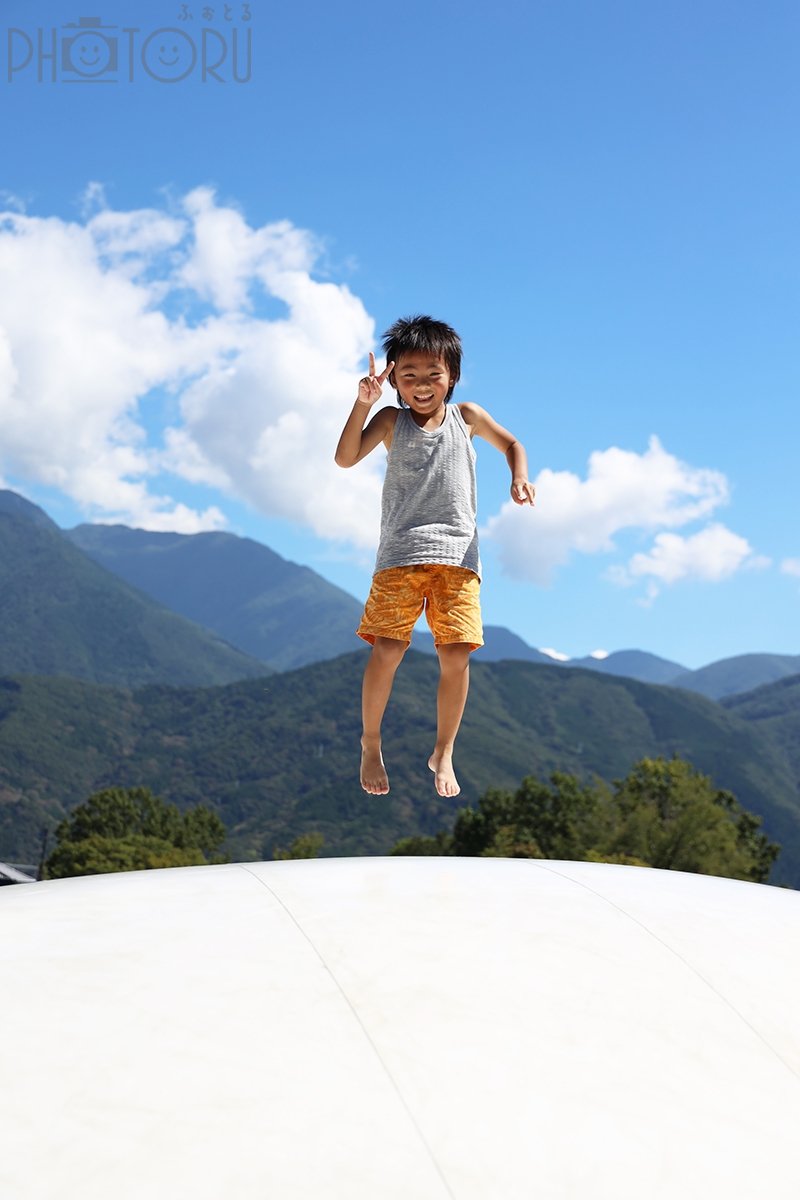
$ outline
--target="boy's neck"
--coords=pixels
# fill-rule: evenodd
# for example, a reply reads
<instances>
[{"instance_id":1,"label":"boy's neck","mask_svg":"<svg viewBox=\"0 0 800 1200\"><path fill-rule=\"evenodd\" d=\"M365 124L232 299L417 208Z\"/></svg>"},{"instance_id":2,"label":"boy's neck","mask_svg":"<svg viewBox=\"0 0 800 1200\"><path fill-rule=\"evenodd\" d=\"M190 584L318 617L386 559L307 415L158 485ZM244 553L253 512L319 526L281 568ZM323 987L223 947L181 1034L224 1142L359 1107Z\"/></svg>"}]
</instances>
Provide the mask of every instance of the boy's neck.
<instances>
[{"instance_id":1,"label":"boy's neck","mask_svg":"<svg viewBox=\"0 0 800 1200\"><path fill-rule=\"evenodd\" d=\"M447 402L445 402L435 411L429 414L419 414L410 408L408 410L415 423L424 431L432 431L440 427L443 423L446 417L447 407Z\"/></svg>"}]
</instances>

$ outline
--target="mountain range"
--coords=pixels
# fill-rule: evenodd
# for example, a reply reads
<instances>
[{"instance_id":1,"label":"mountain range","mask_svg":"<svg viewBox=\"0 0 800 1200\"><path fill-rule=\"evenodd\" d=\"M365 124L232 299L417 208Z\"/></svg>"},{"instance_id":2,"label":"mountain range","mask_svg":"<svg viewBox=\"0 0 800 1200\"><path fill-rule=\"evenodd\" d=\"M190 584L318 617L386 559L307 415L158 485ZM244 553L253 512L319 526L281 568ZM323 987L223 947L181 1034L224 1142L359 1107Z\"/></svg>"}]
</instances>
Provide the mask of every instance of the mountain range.
<instances>
[{"instance_id":1,"label":"mountain range","mask_svg":"<svg viewBox=\"0 0 800 1200\"><path fill-rule=\"evenodd\" d=\"M137 685L153 681L208 685L270 674L270 667L227 642L216 633L169 610L108 571L81 552L41 510L11 492L0 492L0 674L66 675L99 683Z\"/></svg>"},{"instance_id":2,"label":"mountain range","mask_svg":"<svg viewBox=\"0 0 800 1200\"><path fill-rule=\"evenodd\" d=\"M746 654L690 673L679 665L635 649L560 664L503 627L487 626L485 647L475 655L470 698L457 750L462 796L450 801L436 796L427 767L437 675L430 634L418 634L398 676L385 724L392 791L387 799L365 796L358 783L359 696L365 649L354 634L361 603L304 566L288 562L258 542L228 534L155 534L120 526L82 526L65 533L39 508L12 492L0 491L0 677L0 781L0 858L34 861L42 828L52 828L73 805L104 786L144 784L178 804L211 803L230 829L227 852L239 859L266 857L309 828L325 834L325 854L386 853L398 838L447 827L455 811L493 786L514 788L526 773L545 777L555 769L608 780L624 776L641 756L680 754L763 819L765 833L783 846L772 880L800 887L800 657Z\"/></svg>"},{"instance_id":3,"label":"mountain range","mask_svg":"<svg viewBox=\"0 0 800 1200\"><path fill-rule=\"evenodd\" d=\"M722 704L690 692L589 671L513 660L473 664L470 696L457 746L456 766L463 793L452 800L437 796L426 762L432 743L438 670L431 657L410 651L398 676L386 716L384 751L392 786L388 797L367 796L359 786L360 685L364 656L359 652L285 672L215 687L113 688L66 678L20 677L0 680L0 858L16 862L36 862L42 828L52 829L67 811L94 791L111 786L145 786L182 808L199 802L213 807L229 829L225 852L235 861L267 858L305 831L323 833L325 855L387 854L397 839L450 827L456 810L476 802L488 787L515 788L526 774L545 780L555 769L585 778L620 779L643 757L679 755L735 795L743 807L763 818L763 831L782 848L769 882L800 888L800 703L800 679L784 680Z\"/></svg>"},{"instance_id":4,"label":"mountain range","mask_svg":"<svg viewBox=\"0 0 800 1200\"><path fill-rule=\"evenodd\" d=\"M248 655L282 671L356 649L361 644L355 632L363 608L354 597L330 583L309 568L288 561L258 542L219 531L187 535L151 532L124 527L83 524L67 532L66 537L89 558L167 608L213 631Z\"/></svg>"},{"instance_id":5,"label":"mountain range","mask_svg":"<svg viewBox=\"0 0 800 1200\"><path fill-rule=\"evenodd\" d=\"M364 647L354 633L361 614L361 602L305 566L292 563L256 541L221 532L190 535L150 532L121 526L83 525L63 532L41 509L12 491L0 492L0 672L66 674L99 682L138 684L149 682L213 684L301 666ZM502 626L486 625L485 644L475 655L476 662L515 660L582 669L695 691L716 700L800 673L800 655L751 653L715 662L693 671L640 649L625 649L606 655L558 661ZM428 631L414 631L413 648L432 655L434 646Z\"/></svg>"},{"instance_id":6,"label":"mountain range","mask_svg":"<svg viewBox=\"0 0 800 1200\"><path fill-rule=\"evenodd\" d=\"M306 567L291 563L256 541L224 533L187 535L152 533L120 526L81 525L64 534L87 556L169 609L199 623L248 654L281 671L339 655L361 646L354 632L361 615L362 603ZM506 627L485 625L485 646L475 654L476 661L516 660L583 669L687 689L715 699L754 688L800 672L800 655L751 653L715 662L696 670L639 649L625 649L600 657L590 655L558 662L548 653L533 647ZM427 631L414 631L412 648L434 654L433 638Z\"/></svg>"}]
</instances>

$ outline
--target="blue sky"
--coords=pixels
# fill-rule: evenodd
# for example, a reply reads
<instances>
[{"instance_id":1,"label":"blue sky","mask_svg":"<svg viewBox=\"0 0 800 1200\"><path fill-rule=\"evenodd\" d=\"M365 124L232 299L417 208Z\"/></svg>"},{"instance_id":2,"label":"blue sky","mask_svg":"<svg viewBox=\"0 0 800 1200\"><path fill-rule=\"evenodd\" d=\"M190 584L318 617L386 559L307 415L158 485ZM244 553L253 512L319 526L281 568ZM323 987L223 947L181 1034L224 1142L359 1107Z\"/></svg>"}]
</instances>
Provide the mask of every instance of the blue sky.
<instances>
[{"instance_id":1,"label":"blue sky","mask_svg":"<svg viewBox=\"0 0 800 1200\"><path fill-rule=\"evenodd\" d=\"M789 3L502 2L475 8L456 3L231 5L182 4L99 0L91 5L11 0L3 8L0 200L0 415L0 481L40 503L65 527L90 519L185 530L217 527L254 537L363 598L371 575L381 471L380 451L348 473L333 467L332 452L369 350L397 315L428 311L458 328L466 348L460 399L479 402L524 442L538 490L537 509L510 511L506 463L488 444L478 444L485 620L568 655L638 646L691 667L750 650L799 653L800 548L795 491L798 456L798 7ZM101 17L104 36L61 28L89 15ZM57 57L36 62L38 29ZM230 75L235 28L240 82ZM76 66L78 49L106 55ZM204 35L209 78L201 79ZM250 77L244 50L252 35Z\"/></svg>"}]
</instances>

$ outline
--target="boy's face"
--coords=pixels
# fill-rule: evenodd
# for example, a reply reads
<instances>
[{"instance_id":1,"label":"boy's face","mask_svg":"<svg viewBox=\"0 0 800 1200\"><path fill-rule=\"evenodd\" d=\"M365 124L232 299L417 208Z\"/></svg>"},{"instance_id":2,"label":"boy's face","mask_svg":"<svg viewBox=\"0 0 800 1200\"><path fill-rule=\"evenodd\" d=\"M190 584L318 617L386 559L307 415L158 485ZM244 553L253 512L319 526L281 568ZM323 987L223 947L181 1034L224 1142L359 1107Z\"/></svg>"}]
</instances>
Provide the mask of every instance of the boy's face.
<instances>
[{"instance_id":1,"label":"boy's face","mask_svg":"<svg viewBox=\"0 0 800 1200\"><path fill-rule=\"evenodd\" d=\"M414 411L423 415L430 415L436 412L444 403L450 388L450 373L443 358L428 354L411 352L400 356L393 372L394 383L402 400Z\"/></svg>"}]
</instances>

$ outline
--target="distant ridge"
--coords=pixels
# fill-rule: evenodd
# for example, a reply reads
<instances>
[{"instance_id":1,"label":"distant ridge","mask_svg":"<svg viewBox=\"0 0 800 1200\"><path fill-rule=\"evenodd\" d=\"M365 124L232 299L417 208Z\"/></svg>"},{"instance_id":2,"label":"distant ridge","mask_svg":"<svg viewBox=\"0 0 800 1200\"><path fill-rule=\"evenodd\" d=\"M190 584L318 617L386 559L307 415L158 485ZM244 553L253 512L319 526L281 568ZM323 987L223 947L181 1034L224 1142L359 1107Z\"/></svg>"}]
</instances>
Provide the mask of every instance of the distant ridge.
<instances>
[{"instance_id":1,"label":"distant ridge","mask_svg":"<svg viewBox=\"0 0 800 1200\"><path fill-rule=\"evenodd\" d=\"M362 645L355 632L361 616L362 603L306 567L290 562L259 542L224 532L189 534L151 532L127 527L83 524L67 532L66 536L92 559L169 608L213 631L241 650L281 671L357 649Z\"/></svg>"},{"instance_id":2,"label":"distant ridge","mask_svg":"<svg viewBox=\"0 0 800 1200\"><path fill-rule=\"evenodd\" d=\"M151 532L122 526L84 525L62 532L42 509L14 492L0 489L0 516L16 519L68 541L96 563L170 611L202 627L218 649L222 638L229 652L239 650L244 657L233 678L253 674L253 658L281 671L330 659L364 646L354 633L362 612L362 602L307 567L290 562L259 542L220 531L192 535ZM737 694L800 672L800 655L746 654L716 662L695 671L646 651L630 649L566 660L529 645L518 634L500 625L485 625L485 645L474 655L477 662L519 661L582 670L695 691L714 700ZM435 651L428 631L418 630L413 633L412 647L430 655ZM21 579L8 575L6 606L13 604ZM85 663L51 668L87 679ZM40 663L41 658L28 656L24 661ZM33 672L41 667L18 667ZM6 630L6 642L14 637Z\"/></svg>"},{"instance_id":3,"label":"distant ridge","mask_svg":"<svg viewBox=\"0 0 800 1200\"><path fill-rule=\"evenodd\" d=\"M602 658L588 656L578 659L567 660L563 665L569 668L577 667L597 671L601 673L622 676L656 684L672 684L677 675L685 672L686 668L679 664L644 651L628 649L614 652Z\"/></svg>"},{"instance_id":4,"label":"distant ridge","mask_svg":"<svg viewBox=\"0 0 800 1200\"><path fill-rule=\"evenodd\" d=\"M714 662L699 669L681 674L671 681L674 686L689 689L716 700L734 694L748 692L754 689L800 673L800 655L783 655L764 653L752 653Z\"/></svg>"},{"instance_id":5,"label":"distant ridge","mask_svg":"<svg viewBox=\"0 0 800 1200\"><path fill-rule=\"evenodd\" d=\"M503 626L485 625L483 630L485 644L473 654L476 661L493 662L505 660L526 661L554 665L554 660L548 655L531 647L519 636ZM427 631L415 631L412 640L412 648L425 653L434 654L435 649L432 635Z\"/></svg>"},{"instance_id":6,"label":"distant ridge","mask_svg":"<svg viewBox=\"0 0 800 1200\"><path fill-rule=\"evenodd\" d=\"M89 559L39 509L11 493L1 493L0 498L0 675L60 675L104 684L131 685L150 683L212 685L271 673L268 667L235 649L210 632L159 605Z\"/></svg>"},{"instance_id":7,"label":"distant ridge","mask_svg":"<svg viewBox=\"0 0 800 1200\"><path fill-rule=\"evenodd\" d=\"M485 645L475 652L476 661L491 662L505 660L536 662L566 669L577 668L634 679L644 683L669 684L676 675L686 672L686 667L643 651L635 650L625 650L612 653L602 658L588 656L577 659L562 659L532 647L516 634L502 626L486 625L484 629ZM428 632L415 633L412 643L414 649L429 653L434 653L433 639Z\"/></svg>"},{"instance_id":8,"label":"distant ridge","mask_svg":"<svg viewBox=\"0 0 800 1200\"><path fill-rule=\"evenodd\" d=\"M47 528L59 532L57 525L42 509L15 492L5 489L0 489L0 514L24 519L41 528Z\"/></svg>"}]
</instances>

